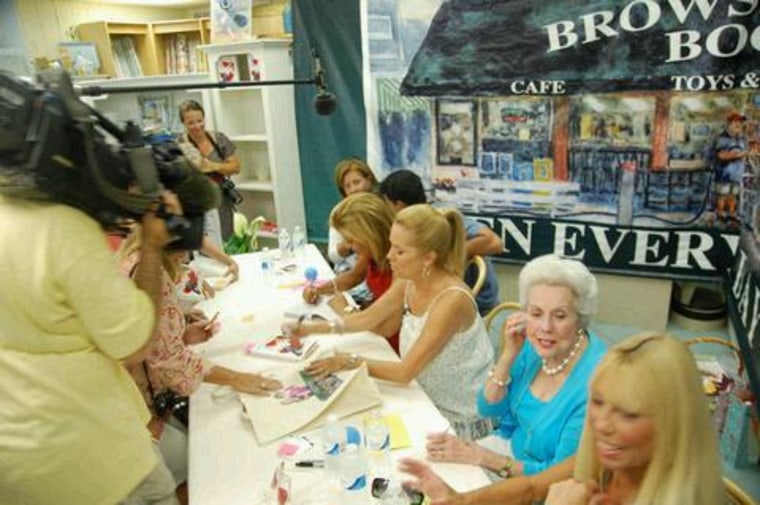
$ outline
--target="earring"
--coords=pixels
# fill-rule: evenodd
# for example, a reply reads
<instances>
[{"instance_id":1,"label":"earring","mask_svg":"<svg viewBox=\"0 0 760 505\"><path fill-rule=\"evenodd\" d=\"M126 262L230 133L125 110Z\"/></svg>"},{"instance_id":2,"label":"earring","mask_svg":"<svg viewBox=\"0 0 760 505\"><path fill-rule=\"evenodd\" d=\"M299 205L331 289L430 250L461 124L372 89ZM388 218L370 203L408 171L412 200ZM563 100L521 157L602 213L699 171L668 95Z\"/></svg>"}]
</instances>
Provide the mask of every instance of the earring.
<instances>
[{"instance_id":1,"label":"earring","mask_svg":"<svg viewBox=\"0 0 760 505\"><path fill-rule=\"evenodd\" d=\"M425 266L423 269L422 273L424 278L428 278L430 274L431 270L431 267L429 266Z\"/></svg>"}]
</instances>

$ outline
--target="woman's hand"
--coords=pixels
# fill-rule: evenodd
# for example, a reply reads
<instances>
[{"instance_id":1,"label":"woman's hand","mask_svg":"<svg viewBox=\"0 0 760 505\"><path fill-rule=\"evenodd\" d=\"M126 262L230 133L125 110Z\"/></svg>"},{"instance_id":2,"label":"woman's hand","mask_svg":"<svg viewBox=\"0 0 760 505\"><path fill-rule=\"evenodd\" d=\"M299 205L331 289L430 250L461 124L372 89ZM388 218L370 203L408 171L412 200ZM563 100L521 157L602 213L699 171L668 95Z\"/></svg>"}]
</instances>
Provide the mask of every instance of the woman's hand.
<instances>
[{"instance_id":1,"label":"woman's hand","mask_svg":"<svg viewBox=\"0 0 760 505\"><path fill-rule=\"evenodd\" d=\"M590 480L585 483L579 482L573 479L570 479L550 485L547 497L545 501L545 505L603 505L605 500L604 496L598 493L598 485L595 481Z\"/></svg>"},{"instance_id":2,"label":"woman's hand","mask_svg":"<svg viewBox=\"0 0 760 505\"><path fill-rule=\"evenodd\" d=\"M430 505L456 505L460 502L460 495L450 487L427 465L417 460L410 458L402 458L399 462L398 469L403 473L413 476L414 480L403 483L409 486L424 493L431 500Z\"/></svg>"},{"instance_id":3,"label":"woman's hand","mask_svg":"<svg viewBox=\"0 0 760 505\"><path fill-rule=\"evenodd\" d=\"M259 374L245 373L237 373L236 376L231 385L236 391L257 395L267 395L282 388L281 382L277 380L265 377Z\"/></svg>"},{"instance_id":4,"label":"woman's hand","mask_svg":"<svg viewBox=\"0 0 760 505\"><path fill-rule=\"evenodd\" d=\"M522 348L526 338L525 327L526 329L526 320L525 313L521 312L517 312L512 314L506 319L502 328L502 336L501 357L506 359L510 362L516 358Z\"/></svg>"},{"instance_id":5,"label":"woman's hand","mask_svg":"<svg viewBox=\"0 0 760 505\"><path fill-rule=\"evenodd\" d=\"M200 171L204 173L210 173L218 171L218 163L209 160L204 157L201 159L200 166Z\"/></svg>"},{"instance_id":6,"label":"woman's hand","mask_svg":"<svg viewBox=\"0 0 760 505\"><path fill-rule=\"evenodd\" d=\"M239 266L234 260L230 259L230 263L226 265L228 266L227 270L224 275L225 277L229 276L233 277L231 283L237 281L239 277Z\"/></svg>"},{"instance_id":7,"label":"woman's hand","mask_svg":"<svg viewBox=\"0 0 760 505\"><path fill-rule=\"evenodd\" d=\"M201 293L204 297L204 299L207 299L214 298L215 294L215 291L211 285L204 279L201 284Z\"/></svg>"},{"instance_id":8,"label":"woman's hand","mask_svg":"<svg viewBox=\"0 0 760 505\"><path fill-rule=\"evenodd\" d=\"M473 442L464 440L454 435L444 432L439 433L431 433L427 435L427 442L426 446L428 458L437 462L455 462L481 465L481 447Z\"/></svg>"},{"instance_id":9,"label":"woman's hand","mask_svg":"<svg viewBox=\"0 0 760 505\"><path fill-rule=\"evenodd\" d=\"M208 341L218 330L218 327L216 323L212 323L209 327L209 321L205 320L196 321L187 325L183 337L183 341L188 345L192 345Z\"/></svg>"},{"instance_id":10,"label":"woman's hand","mask_svg":"<svg viewBox=\"0 0 760 505\"><path fill-rule=\"evenodd\" d=\"M302 294L304 301L310 304L316 304L319 299L319 295L318 288L312 285L304 287Z\"/></svg>"},{"instance_id":11,"label":"woman's hand","mask_svg":"<svg viewBox=\"0 0 760 505\"><path fill-rule=\"evenodd\" d=\"M317 360L309 364L304 371L315 378L320 379L339 371L346 370L353 368L358 364L358 360L354 360L351 355L343 353L337 353L333 356Z\"/></svg>"}]
</instances>

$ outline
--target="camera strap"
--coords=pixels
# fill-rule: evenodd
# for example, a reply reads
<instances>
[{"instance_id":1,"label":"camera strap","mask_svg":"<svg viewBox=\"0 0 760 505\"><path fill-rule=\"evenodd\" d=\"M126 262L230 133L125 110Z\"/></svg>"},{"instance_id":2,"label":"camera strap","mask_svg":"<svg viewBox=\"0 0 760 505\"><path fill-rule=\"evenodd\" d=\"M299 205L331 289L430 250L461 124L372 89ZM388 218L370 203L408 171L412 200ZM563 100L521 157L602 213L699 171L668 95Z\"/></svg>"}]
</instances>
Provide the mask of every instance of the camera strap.
<instances>
[{"instance_id":1,"label":"camera strap","mask_svg":"<svg viewBox=\"0 0 760 505\"><path fill-rule=\"evenodd\" d=\"M147 383L149 394L151 399L152 407L154 413L156 412L155 403L155 399L156 395L150 377L148 368L145 359L141 363Z\"/></svg>"}]
</instances>

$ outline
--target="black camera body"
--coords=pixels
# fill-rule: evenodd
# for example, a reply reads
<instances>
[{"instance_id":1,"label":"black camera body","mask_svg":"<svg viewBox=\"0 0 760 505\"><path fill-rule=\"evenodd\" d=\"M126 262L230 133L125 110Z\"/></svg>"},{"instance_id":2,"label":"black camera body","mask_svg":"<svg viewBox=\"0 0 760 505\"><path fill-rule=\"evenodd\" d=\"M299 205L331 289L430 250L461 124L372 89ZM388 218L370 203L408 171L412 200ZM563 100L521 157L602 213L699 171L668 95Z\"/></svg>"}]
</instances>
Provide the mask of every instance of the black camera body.
<instances>
[{"instance_id":1,"label":"black camera body","mask_svg":"<svg viewBox=\"0 0 760 505\"><path fill-rule=\"evenodd\" d=\"M186 426L188 425L188 419L189 399L186 397L179 396L171 390L166 390L153 397L153 407L155 415L160 418L166 419L172 415Z\"/></svg>"},{"instance_id":2,"label":"black camera body","mask_svg":"<svg viewBox=\"0 0 760 505\"><path fill-rule=\"evenodd\" d=\"M243 198L236 188L234 181L227 177L224 177L219 184L222 195L232 206L236 206L243 202Z\"/></svg>"},{"instance_id":3,"label":"black camera body","mask_svg":"<svg viewBox=\"0 0 760 505\"><path fill-rule=\"evenodd\" d=\"M0 71L0 192L16 197L49 200L79 208L101 223L106 228L112 228L125 219L137 219L159 200L163 189L169 189L178 194L185 216L177 217L166 216L170 231L179 238L172 244L172 248L197 249L201 245L203 212L220 205L219 190L188 163L177 146L170 142L153 145L146 141L138 126L128 123L124 130L77 98L68 73L60 70L52 70L39 73L37 84Z\"/></svg>"}]
</instances>

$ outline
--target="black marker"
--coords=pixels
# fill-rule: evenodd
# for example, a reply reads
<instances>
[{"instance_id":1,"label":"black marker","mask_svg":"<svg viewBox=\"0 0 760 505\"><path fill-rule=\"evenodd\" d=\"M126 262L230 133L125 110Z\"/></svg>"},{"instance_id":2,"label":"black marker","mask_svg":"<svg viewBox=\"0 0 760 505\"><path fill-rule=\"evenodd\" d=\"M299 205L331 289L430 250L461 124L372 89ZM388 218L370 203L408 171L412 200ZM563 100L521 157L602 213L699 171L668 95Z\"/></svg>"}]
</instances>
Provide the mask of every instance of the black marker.
<instances>
[{"instance_id":1,"label":"black marker","mask_svg":"<svg viewBox=\"0 0 760 505\"><path fill-rule=\"evenodd\" d=\"M306 461L297 461L295 464L296 467L317 468L323 468L324 466L324 461L322 460L308 460Z\"/></svg>"}]
</instances>

